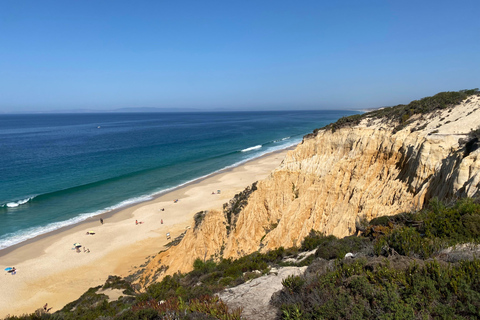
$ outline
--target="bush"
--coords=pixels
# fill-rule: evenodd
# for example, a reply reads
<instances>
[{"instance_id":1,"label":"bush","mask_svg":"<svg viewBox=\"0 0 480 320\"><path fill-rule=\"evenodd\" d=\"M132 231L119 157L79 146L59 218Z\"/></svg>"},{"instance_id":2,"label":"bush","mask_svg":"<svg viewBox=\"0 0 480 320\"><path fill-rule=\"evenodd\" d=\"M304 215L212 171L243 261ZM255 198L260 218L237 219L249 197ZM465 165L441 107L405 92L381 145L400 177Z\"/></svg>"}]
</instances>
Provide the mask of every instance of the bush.
<instances>
[{"instance_id":1,"label":"bush","mask_svg":"<svg viewBox=\"0 0 480 320\"><path fill-rule=\"evenodd\" d=\"M404 267L397 268L391 264L389 260L379 261L375 264L369 264L366 259L358 259L351 261L345 260L337 263L333 270L315 277L311 277L293 291L287 285L271 302L280 308L279 316L283 319L292 319L296 313L303 319L337 319L341 318L362 319L403 319L428 318L459 318L476 319L480 314L480 260L462 262L456 266L443 265L435 261L427 263L423 266L411 262Z\"/></svg>"},{"instance_id":2,"label":"bush","mask_svg":"<svg viewBox=\"0 0 480 320\"><path fill-rule=\"evenodd\" d=\"M418 228L419 232L424 233L426 237L434 238L435 237L453 240L456 242L461 242L474 241L480 237L480 233L476 227L470 224L480 218L480 205L472 199L467 198L456 201L453 205L447 206L436 199L431 200L429 208L418 213L415 217L424 223Z\"/></svg>"},{"instance_id":3,"label":"bush","mask_svg":"<svg viewBox=\"0 0 480 320\"><path fill-rule=\"evenodd\" d=\"M317 249L315 253L315 257L323 258L328 260L333 259L343 258L349 252L353 253L361 251L371 246L369 239L362 237L351 236L339 239L332 235L321 238L317 240L318 245Z\"/></svg>"},{"instance_id":4,"label":"bush","mask_svg":"<svg viewBox=\"0 0 480 320\"><path fill-rule=\"evenodd\" d=\"M312 229L307 237L305 237L302 243L300 250L303 251L310 251L315 249L322 243L326 241L326 238L324 234L319 232Z\"/></svg>"},{"instance_id":5,"label":"bush","mask_svg":"<svg viewBox=\"0 0 480 320\"><path fill-rule=\"evenodd\" d=\"M480 94L479 88L476 89L462 90L454 92L441 92L433 96L423 98L419 100L415 100L406 105L401 104L393 107L387 107L362 114L345 117L340 118L337 122L328 125L321 129L329 129L333 132L341 128L353 126L359 124L362 120L367 118L378 119L384 119L398 123L394 130L395 132L401 130L408 124L408 120L415 114L423 114L430 113L434 111L453 107L472 95ZM316 129L312 134L305 135L307 139L315 136L320 129Z\"/></svg>"},{"instance_id":6,"label":"bush","mask_svg":"<svg viewBox=\"0 0 480 320\"><path fill-rule=\"evenodd\" d=\"M387 222L386 218L372 220L371 222L381 226L368 228L364 235L375 239L375 244L374 249L376 254L390 254L393 250L402 255L424 258L428 258L445 248L458 244L470 242L475 243L480 242L480 205L477 200L467 198L459 200L452 204L447 205L436 199L432 199L426 209L416 213L404 213L392 217L388 217L388 227L384 227L380 224Z\"/></svg>"},{"instance_id":7,"label":"bush","mask_svg":"<svg viewBox=\"0 0 480 320\"><path fill-rule=\"evenodd\" d=\"M178 274L171 276L169 275L164 278L161 282L152 284L148 286L145 293L140 296L140 300L144 301L152 299L161 300L165 300L175 296L177 290L181 285L180 281L182 276Z\"/></svg>"},{"instance_id":8,"label":"bush","mask_svg":"<svg viewBox=\"0 0 480 320\"><path fill-rule=\"evenodd\" d=\"M415 228L408 227L396 228L387 236L375 244L375 254L386 254L390 253L387 248L390 248L394 250L399 254L407 256L413 256L423 258L428 258L434 253L440 250L443 247L439 244L427 238L424 238L417 232Z\"/></svg>"},{"instance_id":9,"label":"bush","mask_svg":"<svg viewBox=\"0 0 480 320\"><path fill-rule=\"evenodd\" d=\"M299 293L300 290L306 281L303 278L299 276L289 275L289 276L282 280L282 283L283 287L287 289L291 294L295 293Z\"/></svg>"},{"instance_id":10,"label":"bush","mask_svg":"<svg viewBox=\"0 0 480 320\"><path fill-rule=\"evenodd\" d=\"M118 276L114 276L110 275L103 286L102 289L110 289L108 288L115 289L124 289L123 293L131 295L135 293L131 285L131 283L122 278Z\"/></svg>"},{"instance_id":11,"label":"bush","mask_svg":"<svg viewBox=\"0 0 480 320\"><path fill-rule=\"evenodd\" d=\"M105 294L99 294L95 293L102 287L100 286L96 287L91 288L84 293L80 298L66 305L62 309L62 311L67 312L65 311L70 311L73 309L86 309L90 307L94 306L99 302L105 300L109 299L108 298Z\"/></svg>"},{"instance_id":12,"label":"bush","mask_svg":"<svg viewBox=\"0 0 480 320\"><path fill-rule=\"evenodd\" d=\"M389 216L383 216L375 218L370 221L370 225L377 226L381 225L382 226L388 226L389 222L391 221L391 217Z\"/></svg>"},{"instance_id":13,"label":"bush","mask_svg":"<svg viewBox=\"0 0 480 320\"><path fill-rule=\"evenodd\" d=\"M201 259L197 258L194 262L194 264L193 265L195 274L203 274L211 272L216 269L217 264L212 260L202 261Z\"/></svg>"}]
</instances>

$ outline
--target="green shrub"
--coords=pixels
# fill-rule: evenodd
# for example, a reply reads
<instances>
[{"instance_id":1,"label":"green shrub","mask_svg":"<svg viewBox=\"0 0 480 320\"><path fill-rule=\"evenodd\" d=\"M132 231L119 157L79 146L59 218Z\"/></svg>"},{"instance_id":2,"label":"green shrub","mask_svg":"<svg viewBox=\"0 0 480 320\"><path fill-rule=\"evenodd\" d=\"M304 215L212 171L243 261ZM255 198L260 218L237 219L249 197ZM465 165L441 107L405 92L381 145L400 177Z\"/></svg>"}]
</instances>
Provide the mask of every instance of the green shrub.
<instances>
[{"instance_id":1,"label":"green shrub","mask_svg":"<svg viewBox=\"0 0 480 320\"><path fill-rule=\"evenodd\" d=\"M427 263L423 266L415 263L406 264L402 262L396 266L388 260L371 265L366 259L357 259L353 261L344 260L338 262L332 271L310 278L299 287L292 290L287 286L271 301L281 309L279 314L282 319L291 319L296 314L301 314L301 319L402 319L431 318L459 318L476 319L480 314L480 260L466 261L454 266L443 265L435 261Z\"/></svg>"},{"instance_id":2,"label":"green shrub","mask_svg":"<svg viewBox=\"0 0 480 320\"><path fill-rule=\"evenodd\" d=\"M283 287L287 289L291 294L295 293L299 293L299 292L306 281L303 278L299 276L289 275L289 276L282 280L282 283Z\"/></svg>"},{"instance_id":3,"label":"green shrub","mask_svg":"<svg viewBox=\"0 0 480 320\"><path fill-rule=\"evenodd\" d=\"M282 308L282 315L281 319L290 320L300 320L304 319L301 310L300 312L300 307L297 305L293 304L293 305L284 306L284 308Z\"/></svg>"},{"instance_id":4,"label":"green shrub","mask_svg":"<svg viewBox=\"0 0 480 320\"><path fill-rule=\"evenodd\" d=\"M419 255L423 257L427 257L431 256L432 252L428 246L428 242L413 228L408 227L404 227L393 230L386 238L388 242L389 247L394 249L398 253L402 255L410 256ZM380 242L375 246L375 251L377 254L381 254L379 246Z\"/></svg>"},{"instance_id":5,"label":"green shrub","mask_svg":"<svg viewBox=\"0 0 480 320\"><path fill-rule=\"evenodd\" d=\"M203 274L211 272L216 269L216 263L212 260L202 261L201 259L197 258L194 262L193 266L194 268L194 272L197 273Z\"/></svg>"},{"instance_id":6,"label":"green shrub","mask_svg":"<svg viewBox=\"0 0 480 320\"><path fill-rule=\"evenodd\" d=\"M393 107L387 107L362 114L353 115L348 117L342 117L337 122L327 125L322 129L329 129L333 132L341 128L357 125L365 118L384 119L398 123L395 132L401 130L408 122L411 117L416 114L424 114L443 109L450 108L458 104L469 96L479 94L480 92L478 88L474 89L451 92L441 92L433 96L423 98L419 100L415 100L406 105L401 104ZM321 129L316 129L313 133L305 136L306 139L316 136L317 132Z\"/></svg>"},{"instance_id":7,"label":"green shrub","mask_svg":"<svg viewBox=\"0 0 480 320\"><path fill-rule=\"evenodd\" d=\"M114 276L110 275L103 286L102 289L110 289L108 288L115 289L124 289L123 293L132 295L134 292L130 282L127 281L118 276Z\"/></svg>"},{"instance_id":8,"label":"green shrub","mask_svg":"<svg viewBox=\"0 0 480 320\"><path fill-rule=\"evenodd\" d=\"M232 277L226 276L228 277L224 277L219 280L219 284L225 287L230 286L230 285L234 280L234 278Z\"/></svg>"},{"instance_id":9,"label":"green shrub","mask_svg":"<svg viewBox=\"0 0 480 320\"><path fill-rule=\"evenodd\" d=\"M135 316L137 319L148 320L154 320L159 319L159 314L156 310L152 309L141 309L143 310L139 310L135 315Z\"/></svg>"},{"instance_id":10,"label":"green shrub","mask_svg":"<svg viewBox=\"0 0 480 320\"><path fill-rule=\"evenodd\" d=\"M480 215L478 214L466 214L461 217L461 222L464 227L463 231L466 236L472 238L478 238L480 235Z\"/></svg>"},{"instance_id":11,"label":"green shrub","mask_svg":"<svg viewBox=\"0 0 480 320\"><path fill-rule=\"evenodd\" d=\"M181 285L180 281L181 275L175 274L172 276L168 275L160 282L152 284L147 287L145 294L141 295L140 298L143 302L144 301L152 299L161 300L165 300L171 297L174 297L177 290Z\"/></svg>"},{"instance_id":12,"label":"green shrub","mask_svg":"<svg viewBox=\"0 0 480 320\"><path fill-rule=\"evenodd\" d=\"M369 239L362 237L351 236L339 239L332 235L328 236L324 236L316 241L317 245L317 249L315 253L315 257L323 258L328 260L333 259L343 258L349 252L353 253L361 251L365 249L371 245Z\"/></svg>"},{"instance_id":13,"label":"green shrub","mask_svg":"<svg viewBox=\"0 0 480 320\"><path fill-rule=\"evenodd\" d=\"M95 305L99 302L103 300L107 300L108 298L109 297L104 294L99 294L95 293L101 288L101 286L97 286L89 289L78 299L66 305L62 309L63 312L69 311L73 309L80 309L78 308L86 309Z\"/></svg>"},{"instance_id":14,"label":"green shrub","mask_svg":"<svg viewBox=\"0 0 480 320\"><path fill-rule=\"evenodd\" d=\"M375 241L375 254L390 254L393 250L402 255L413 256L423 258L428 258L443 249L457 244L470 242L477 243L480 241L480 205L477 200L465 198L448 205L436 199L432 199L426 209L416 213L404 213L392 217L388 217L389 229L383 229L384 235L374 235ZM371 221L377 224L385 223L388 220L380 219L375 219ZM367 231L365 235L369 236L376 229L372 228Z\"/></svg>"},{"instance_id":15,"label":"green shrub","mask_svg":"<svg viewBox=\"0 0 480 320\"><path fill-rule=\"evenodd\" d=\"M389 216L380 216L382 217L378 217L371 220L369 224L375 226L380 226L378 225L384 226L388 226L388 225L391 221L391 217Z\"/></svg>"},{"instance_id":16,"label":"green shrub","mask_svg":"<svg viewBox=\"0 0 480 320\"><path fill-rule=\"evenodd\" d=\"M312 229L307 237L305 237L300 248L301 251L310 251L315 249L322 243L326 241L326 238L324 234L319 232Z\"/></svg>"}]
</instances>

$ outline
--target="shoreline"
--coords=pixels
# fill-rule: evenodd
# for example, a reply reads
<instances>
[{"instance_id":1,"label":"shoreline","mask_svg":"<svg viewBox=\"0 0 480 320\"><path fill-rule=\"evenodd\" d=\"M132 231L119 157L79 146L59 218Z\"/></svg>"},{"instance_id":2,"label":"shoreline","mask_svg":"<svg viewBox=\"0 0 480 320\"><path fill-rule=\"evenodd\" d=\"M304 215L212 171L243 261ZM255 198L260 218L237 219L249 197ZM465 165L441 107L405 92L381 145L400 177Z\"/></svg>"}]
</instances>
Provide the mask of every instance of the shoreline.
<instances>
[{"instance_id":1,"label":"shoreline","mask_svg":"<svg viewBox=\"0 0 480 320\"><path fill-rule=\"evenodd\" d=\"M11 252L20 248L23 246L39 241L54 234L66 231L80 225L95 221L102 219L112 218L115 214L132 207L153 201L163 196L185 187L195 184L221 173L225 173L235 168L270 155L294 149L296 145L295 145L265 153L257 157L234 164L218 170L206 175L167 189L167 191L161 191L147 196L152 198L129 204L89 217L82 221L61 227L57 229L35 236L34 237L2 249L0 249L0 259Z\"/></svg>"},{"instance_id":2,"label":"shoreline","mask_svg":"<svg viewBox=\"0 0 480 320\"><path fill-rule=\"evenodd\" d=\"M4 275L3 288L0 301L0 317L10 314L14 315L33 312L47 302L57 311L67 303L76 299L90 287L102 285L110 274L125 276L131 273L149 257L158 253L168 241L165 236L168 231L173 239L188 228L196 211L219 208L236 194L254 182L263 179L282 162L287 152L296 146L290 146L244 162L236 166L225 168L206 176L179 186L167 192L158 194L151 199L100 214L73 225L64 227L0 250L0 263L2 267L15 266L18 271L16 276ZM91 249L91 253L77 253L71 248L73 242L80 242L86 247ZM85 235L86 230L95 230L95 235ZM145 222L135 226L133 219ZM212 194L212 191L221 190L221 194ZM104 225L100 224L100 218L104 219ZM179 203L174 203L173 199L179 199ZM137 232L140 227L143 231Z\"/></svg>"},{"instance_id":3,"label":"shoreline","mask_svg":"<svg viewBox=\"0 0 480 320\"><path fill-rule=\"evenodd\" d=\"M98 220L107 218L121 211L137 205L151 201L153 201L162 196L196 183L208 178L235 168L269 155L293 149L302 141L300 141L292 145L286 147L261 154L260 156L241 161L225 167L208 174L166 189L139 197L144 197L149 199L142 200L117 207L101 213L88 217L84 220L60 227L56 229L34 236L33 237L4 248L0 248L0 258L12 251L22 246L42 239L58 232L65 231L79 225L90 222L95 219ZM107 210L108 208L102 209ZM128 199L123 201L130 200Z\"/></svg>"}]
</instances>

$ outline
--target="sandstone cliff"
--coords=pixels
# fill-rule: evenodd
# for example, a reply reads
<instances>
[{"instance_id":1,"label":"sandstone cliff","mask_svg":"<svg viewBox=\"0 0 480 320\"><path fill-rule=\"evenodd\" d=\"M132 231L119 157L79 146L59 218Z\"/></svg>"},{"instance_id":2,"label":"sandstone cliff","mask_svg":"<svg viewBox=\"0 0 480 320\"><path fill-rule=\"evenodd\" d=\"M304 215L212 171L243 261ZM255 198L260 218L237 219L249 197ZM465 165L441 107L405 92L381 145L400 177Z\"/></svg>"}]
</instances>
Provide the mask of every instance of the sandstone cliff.
<instances>
[{"instance_id":1,"label":"sandstone cliff","mask_svg":"<svg viewBox=\"0 0 480 320\"><path fill-rule=\"evenodd\" d=\"M265 251L272 248L298 246L311 229L341 237L353 234L356 229L356 219L361 218L371 219L379 216L420 209L429 198L438 197L475 196L480 190L480 151L465 152L465 140L470 132L480 124L480 96L472 96L453 108L438 110L428 114L414 114L400 130L396 120L366 118L353 126L347 126L336 130L324 129L306 137L294 150L290 151L282 163L267 179L258 182L256 189L248 197L248 203L234 216L227 216L221 209L208 212L199 227L189 230L179 245L159 254L148 265L142 281L148 282L160 276L191 270L194 259L214 257L235 258L258 250ZM167 270L155 275L161 265L168 266Z\"/></svg>"}]
</instances>

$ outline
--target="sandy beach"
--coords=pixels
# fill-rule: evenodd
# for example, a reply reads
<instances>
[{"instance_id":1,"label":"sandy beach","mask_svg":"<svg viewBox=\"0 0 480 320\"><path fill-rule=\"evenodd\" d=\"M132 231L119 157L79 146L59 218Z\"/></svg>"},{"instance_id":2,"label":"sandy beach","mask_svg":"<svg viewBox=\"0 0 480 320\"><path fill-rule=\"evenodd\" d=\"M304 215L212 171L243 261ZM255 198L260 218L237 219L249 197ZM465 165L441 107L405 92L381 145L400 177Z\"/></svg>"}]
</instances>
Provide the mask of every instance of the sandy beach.
<instances>
[{"instance_id":1,"label":"sandy beach","mask_svg":"<svg viewBox=\"0 0 480 320\"><path fill-rule=\"evenodd\" d=\"M193 217L196 212L215 208L219 209L236 194L255 181L263 179L282 162L287 150L282 150L259 158L164 194L150 201L141 203L115 212L92 218L80 224L54 232L19 245L0 251L0 266L3 272L1 284L0 303L0 317L33 312L47 303L55 311L77 298L89 288L104 284L109 275L127 276L145 263L148 258L162 250L165 244L171 241L166 239L166 234L170 233L172 240L193 224ZM7 267L15 267L18 272L14 275L3 271ZM73 247L73 243L80 243L82 246L79 254ZM94 231L95 235L87 235L86 231ZM100 224L100 218L104 219L104 224ZM84 252L84 248L88 248L90 253Z\"/></svg>"}]
</instances>

